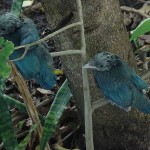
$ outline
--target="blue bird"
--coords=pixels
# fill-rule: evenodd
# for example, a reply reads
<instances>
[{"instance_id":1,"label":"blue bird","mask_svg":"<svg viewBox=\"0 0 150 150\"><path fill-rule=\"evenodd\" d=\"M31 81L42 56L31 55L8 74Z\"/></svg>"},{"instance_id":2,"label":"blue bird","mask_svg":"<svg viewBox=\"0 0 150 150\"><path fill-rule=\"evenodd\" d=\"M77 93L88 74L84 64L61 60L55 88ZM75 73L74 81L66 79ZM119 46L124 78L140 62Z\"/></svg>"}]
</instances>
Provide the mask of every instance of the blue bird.
<instances>
[{"instance_id":1,"label":"blue bird","mask_svg":"<svg viewBox=\"0 0 150 150\"><path fill-rule=\"evenodd\" d=\"M140 111L147 114L150 113L150 103L148 97L144 95L143 90L146 90L148 87L147 83L140 78L129 66L125 61L117 56L112 54L108 52L101 52L97 54L96 54L94 58L85 65L84 64L84 68L87 68L92 69L93 74L97 85L99 87L102 92L110 102L122 108L127 111L131 110L131 106L135 106Z\"/></svg>"},{"instance_id":2,"label":"blue bird","mask_svg":"<svg viewBox=\"0 0 150 150\"><path fill-rule=\"evenodd\" d=\"M38 85L39 84L42 88L47 89L51 89L56 83L56 76L53 71L52 60L52 59L47 49L48 47L46 43L43 43L38 45L30 47L23 59L15 61L16 66L19 71L23 76L25 79L29 80L34 79ZM15 46L18 46L28 44L33 42L39 40L39 34L33 21L28 18L22 18L18 17L11 13L6 13L0 16L0 35L4 37L6 39L13 42ZM10 60L16 59L21 57L25 50L26 49L20 48L22 49L16 50L10 55Z\"/></svg>"}]
</instances>

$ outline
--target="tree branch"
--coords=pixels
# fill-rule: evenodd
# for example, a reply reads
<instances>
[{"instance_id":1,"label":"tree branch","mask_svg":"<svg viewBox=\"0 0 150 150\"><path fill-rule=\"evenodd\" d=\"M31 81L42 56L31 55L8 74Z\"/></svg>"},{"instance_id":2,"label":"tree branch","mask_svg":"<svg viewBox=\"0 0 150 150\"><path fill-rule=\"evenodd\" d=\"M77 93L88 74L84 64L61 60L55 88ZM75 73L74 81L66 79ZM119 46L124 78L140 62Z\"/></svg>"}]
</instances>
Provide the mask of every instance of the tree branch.
<instances>
[{"instance_id":1,"label":"tree branch","mask_svg":"<svg viewBox=\"0 0 150 150\"><path fill-rule=\"evenodd\" d=\"M123 11L135 13L145 18L150 18L150 16L144 13L143 11L137 10L133 8L125 6L122 6L121 9Z\"/></svg>"}]
</instances>

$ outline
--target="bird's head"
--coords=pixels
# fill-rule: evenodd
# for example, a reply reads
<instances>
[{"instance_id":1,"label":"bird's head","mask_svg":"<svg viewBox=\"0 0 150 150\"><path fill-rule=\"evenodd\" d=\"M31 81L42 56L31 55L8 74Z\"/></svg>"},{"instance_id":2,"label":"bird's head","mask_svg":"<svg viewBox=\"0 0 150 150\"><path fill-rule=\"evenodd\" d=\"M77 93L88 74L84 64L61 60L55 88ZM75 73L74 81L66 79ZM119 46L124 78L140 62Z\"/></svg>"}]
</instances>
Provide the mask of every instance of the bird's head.
<instances>
[{"instance_id":1,"label":"bird's head","mask_svg":"<svg viewBox=\"0 0 150 150\"><path fill-rule=\"evenodd\" d=\"M83 68L94 69L92 70L102 71L106 71L111 69L111 68L116 66L120 64L120 60L119 57L108 52L101 52L97 54L96 54L93 59L88 62L88 63L83 66Z\"/></svg>"},{"instance_id":2,"label":"bird's head","mask_svg":"<svg viewBox=\"0 0 150 150\"><path fill-rule=\"evenodd\" d=\"M19 17L9 12L10 13L6 13L0 16L0 35L6 35L12 32L16 29L22 26L23 22Z\"/></svg>"}]
</instances>

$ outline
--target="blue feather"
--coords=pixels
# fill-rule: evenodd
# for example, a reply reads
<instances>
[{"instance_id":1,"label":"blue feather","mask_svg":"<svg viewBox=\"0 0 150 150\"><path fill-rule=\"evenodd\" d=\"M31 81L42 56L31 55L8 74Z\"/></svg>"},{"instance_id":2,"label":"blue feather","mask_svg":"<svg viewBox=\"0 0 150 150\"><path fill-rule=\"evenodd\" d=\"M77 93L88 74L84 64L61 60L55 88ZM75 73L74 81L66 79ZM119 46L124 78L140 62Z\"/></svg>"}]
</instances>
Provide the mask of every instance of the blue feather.
<instances>
[{"instance_id":1,"label":"blue feather","mask_svg":"<svg viewBox=\"0 0 150 150\"><path fill-rule=\"evenodd\" d=\"M128 110L128 106L129 108L131 104L132 95L131 88L132 87L128 86L129 82L125 80L127 79L120 76L124 76L124 72L122 75L122 72L118 72L120 73L118 74L115 73L118 68L114 68L107 71L101 72L93 71L95 79L96 82L98 86L102 91L108 99L117 105L124 108Z\"/></svg>"}]
</instances>

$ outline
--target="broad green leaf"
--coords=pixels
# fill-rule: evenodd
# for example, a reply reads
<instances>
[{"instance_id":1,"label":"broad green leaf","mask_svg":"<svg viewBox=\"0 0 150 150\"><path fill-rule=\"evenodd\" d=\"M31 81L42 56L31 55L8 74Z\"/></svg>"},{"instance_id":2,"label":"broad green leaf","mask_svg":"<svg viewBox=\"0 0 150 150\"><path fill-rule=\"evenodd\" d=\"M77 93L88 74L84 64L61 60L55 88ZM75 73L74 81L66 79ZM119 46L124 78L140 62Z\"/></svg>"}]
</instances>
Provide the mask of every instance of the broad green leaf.
<instances>
[{"instance_id":1,"label":"broad green leaf","mask_svg":"<svg viewBox=\"0 0 150 150\"><path fill-rule=\"evenodd\" d=\"M68 104L68 103L72 96L70 89L68 86L68 82L66 79L65 81L57 93L55 98L51 106L50 110L47 115L46 118L44 127L43 132L42 138L40 144L40 150L44 150L45 147L48 141L52 136L54 132L60 118L65 108Z\"/></svg>"},{"instance_id":2,"label":"broad green leaf","mask_svg":"<svg viewBox=\"0 0 150 150\"><path fill-rule=\"evenodd\" d=\"M0 64L3 63L5 63L7 59L6 56L2 56L0 51Z\"/></svg>"},{"instance_id":3,"label":"broad green leaf","mask_svg":"<svg viewBox=\"0 0 150 150\"><path fill-rule=\"evenodd\" d=\"M28 114L28 112L27 112L25 104L24 104L13 98L9 97L9 96L4 94L3 96L5 100L6 103L10 106L16 108L20 111L26 114ZM42 124L43 126L45 121L45 117L43 117L43 116L39 114L39 115L40 120Z\"/></svg>"},{"instance_id":4,"label":"broad green leaf","mask_svg":"<svg viewBox=\"0 0 150 150\"><path fill-rule=\"evenodd\" d=\"M0 46L3 45L5 40L4 41L4 37L0 37Z\"/></svg>"},{"instance_id":5,"label":"broad green leaf","mask_svg":"<svg viewBox=\"0 0 150 150\"><path fill-rule=\"evenodd\" d=\"M14 48L14 44L13 43L9 41L5 41L3 37L0 37L0 76L4 77L2 78L6 78L8 77L11 70L7 62L7 60L12 52L13 52Z\"/></svg>"},{"instance_id":6,"label":"broad green leaf","mask_svg":"<svg viewBox=\"0 0 150 150\"><path fill-rule=\"evenodd\" d=\"M3 49L0 54L2 56L6 56L7 60L8 58L10 55L10 53L11 55L14 49L14 44L12 42L8 41L7 42L6 40L5 45Z\"/></svg>"},{"instance_id":7,"label":"broad green leaf","mask_svg":"<svg viewBox=\"0 0 150 150\"><path fill-rule=\"evenodd\" d=\"M6 67L5 70L2 71L0 75L1 75L5 78L7 78L11 70L11 68L7 67L7 65L5 65Z\"/></svg>"},{"instance_id":8,"label":"broad green leaf","mask_svg":"<svg viewBox=\"0 0 150 150\"><path fill-rule=\"evenodd\" d=\"M4 89L5 81L5 79L0 76L0 91L1 93Z\"/></svg>"},{"instance_id":9,"label":"broad green leaf","mask_svg":"<svg viewBox=\"0 0 150 150\"><path fill-rule=\"evenodd\" d=\"M10 113L9 114L9 109L2 95L2 93L0 93L0 135L4 144L5 148L8 150L14 150L16 146L17 147L18 147L18 143L16 137L13 127L13 125Z\"/></svg>"},{"instance_id":10,"label":"broad green leaf","mask_svg":"<svg viewBox=\"0 0 150 150\"><path fill-rule=\"evenodd\" d=\"M130 41L135 40L141 35L143 35L145 33L150 31L150 18L146 18L148 19L143 20L138 26L135 30L131 31L131 35L132 34L130 38Z\"/></svg>"},{"instance_id":11,"label":"broad green leaf","mask_svg":"<svg viewBox=\"0 0 150 150\"><path fill-rule=\"evenodd\" d=\"M26 122L26 119L25 119L21 121L18 121L20 122L16 125L17 127L17 131L21 132L19 131L21 131L23 127Z\"/></svg>"},{"instance_id":12,"label":"broad green leaf","mask_svg":"<svg viewBox=\"0 0 150 150\"><path fill-rule=\"evenodd\" d=\"M7 63L6 62L2 62L0 65L0 76L4 77L2 78L7 78L11 70Z\"/></svg>"}]
</instances>

